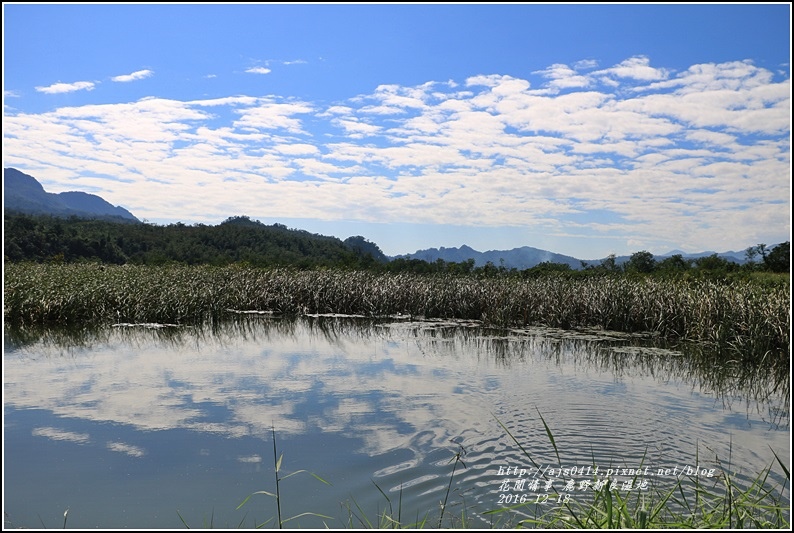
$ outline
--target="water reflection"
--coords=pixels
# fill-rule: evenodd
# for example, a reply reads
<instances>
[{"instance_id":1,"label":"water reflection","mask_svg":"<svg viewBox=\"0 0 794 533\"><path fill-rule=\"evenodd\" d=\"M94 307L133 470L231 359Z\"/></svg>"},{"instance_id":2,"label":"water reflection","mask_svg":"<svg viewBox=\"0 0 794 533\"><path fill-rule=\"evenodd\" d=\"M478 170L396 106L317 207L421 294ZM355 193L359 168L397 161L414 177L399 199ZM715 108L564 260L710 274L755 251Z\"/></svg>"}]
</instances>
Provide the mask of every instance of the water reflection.
<instances>
[{"instance_id":1,"label":"water reflection","mask_svg":"<svg viewBox=\"0 0 794 533\"><path fill-rule=\"evenodd\" d=\"M131 472L149 465L158 475L141 474L139 491L151 491L152 482L168 487L169 497L148 506L176 507L175 494L182 494L207 472L218 493L237 497L225 507L232 510L247 493L264 488L252 476L273 468L268 446L274 427L294 469L309 468L336 483L334 496L313 496L312 504L338 512L339 500L350 495L364 507L384 504L372 481L387 494L405 493L405 505L429 511L448 486L452 456L464 450L466 467L457 474L455 485L475 509L496 508L501 465L529 465L500 424L519 437L540 464L558 464L539 414L550 424L566 465L689 465L696 453L730 459L746 466L750 478L773 461L767 442L783 458L789 453L789 377L761 376L759 370L738 368L695 346L661 347L654 339L595 331L582 333L544 329L492 331L473 323L385 321L324 317L289 320L260 315L209 324L201 328L120 327L90 331L5 331L5 436L14 436L7 454L24 454L27 436L51 442L57 451L73 445L107 461L122 461ZM21 487L18 498L42 499L24 481L37 477L33 466L16 466L5 480ZM159 527L141 523L138 515L125 522L111 513L84 526Z\"/></svg>"}]
</instances>

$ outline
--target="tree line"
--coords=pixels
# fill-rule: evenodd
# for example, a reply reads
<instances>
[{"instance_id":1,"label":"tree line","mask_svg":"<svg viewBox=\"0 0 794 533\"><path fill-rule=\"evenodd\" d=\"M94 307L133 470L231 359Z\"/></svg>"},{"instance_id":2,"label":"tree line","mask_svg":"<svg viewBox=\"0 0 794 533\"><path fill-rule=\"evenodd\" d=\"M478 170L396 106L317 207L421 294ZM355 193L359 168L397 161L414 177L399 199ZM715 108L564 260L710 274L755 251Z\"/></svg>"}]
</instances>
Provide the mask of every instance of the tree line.
<instances>
[{"instance_id":1,"label":"tree line","mask_svg":"<svg viewBox=\"0 0 794 533\"><path fill-rule=\"evenodd\" d=\"M584 269L641 274L664 273L670 274L681 273L694 270L709 271L715 271L725 273L748 272L768 272L779 273L790 272L790 244L788 241L769 248L765 243L750 247L745 250L746 262L742 265L714 254L697 258L684 258L680 253L658 260L649 251L640 251L635 253L625 262L621 265L617 264L615 256L610 255L598 265L583 265Z\"/></svg>"},{"instance_id":2,"label":"tree line","mask_svg":"<svg viewBox=\"0 0 794 533\"><path fill-rule=\"evenodd\" d=\"M218 225L187 225L180 223L161 226L147 223L135 224L121 224L103 220L32 215L6 212L4 216L4 256L6 261L62 262L95 261L111 264L126 264L155 265L169 263L223 265L245 262L257 266L280 265L293 265L302 268L329 266L365 267L371 261L370 256L336 238L313 234L302 230L292 230L281 224L267 225L244 216L230 218Z\"/></svg>"},{"instance_id":3,"label":"tree line","mask_svg":"<svg viewBox=\"0 0 794 533\"><path fill-rule=\"evenodd\" d=\"M232 217L217 225L187 225L180 223L162 226L145 223L125 224L101 220L33 215L5 211L4 216L4 257L6 261L62 262L97 261L105 263L154 265L170 263L222 265L245 263L257 266L293 266L299 268L339 267L391 272L474 275L484 277L511 275L531 277L553 273L572 276L607 275L617 274L638 275L685 276L701 275L722 276L738 273L763 272L784 273L790 270L790 252L789 241L770 247L763 243L746 249L746 262L742 265L714 255L693 259L675 255L658 260L648 251L638 251L621 265L612 254L598 264L582 263L582 268L577 270L566 264L545 262L528 269L520 270L490 263L476 267L474 260L450 262L439 259L433 262L404 258L388 259L375 244L359 236L343 240L286 227L282 224L267 225L244 216Z\"/></svg>"}]
</instances>

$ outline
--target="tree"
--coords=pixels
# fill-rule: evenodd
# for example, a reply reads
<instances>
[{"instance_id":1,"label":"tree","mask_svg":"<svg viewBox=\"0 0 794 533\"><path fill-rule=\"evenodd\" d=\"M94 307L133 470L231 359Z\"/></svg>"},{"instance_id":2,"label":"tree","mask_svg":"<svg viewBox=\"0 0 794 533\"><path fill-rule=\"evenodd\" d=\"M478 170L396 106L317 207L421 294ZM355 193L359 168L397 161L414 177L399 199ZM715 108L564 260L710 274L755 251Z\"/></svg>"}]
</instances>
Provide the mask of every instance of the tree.
<instances>
[{"instance_id":1,"label":"tree","mask_svg":"<svg viewBox=\"0 0 794 533\"><path fill-rule=\"evenodd\" d=\"M750 270L754 270L760 267L756 266L755 258L760 255L761 257L761 263L760 268L769 270L766 264L768 251L767 245L763 243L760 243L755 246L748 247L745 251L748 266Z\"/></svg>"},{"instance_id":2,"label":"tree","mask_svg":"<svg viewBox=\"0 0 794 533\"><path fill-rule=\"evenodd\" d=\"M758 250L756 246L750 246L745 250L746 264L750 270L754 270L756 265L755 259L758 254Z\"/></svg>"},{"instance_id":3,"label":"tree","mask_svg":"<svg viewBox=\"0 0 794 533\"><path fill-rule=\"evenodd\" d=\"M719 256L716 253L709 256L697 258L695 261L696 266L701 270L718 271L728 272L735 269L736 265L733 263Z\"/></svg>"},{"instance_id":4,"label":"tree","mask_svg":"<svg viewBox=\"0 0 794 533\"><path fill-rule=\"evenodd\" d=\"M790 272L790 242L787 241L776 246L764 257L764 263L765 268L773 272Z\"/></svg>"},{"instance_id":5,"label":"tree","mask_svg":"<svg viewBox=\"0 0 794 533\"><path fill-rule=\"evenodd\" d=\"M761 243L756 246L756 247L758 251L762 258L762 262L766 262L767 252L767 248L766 244L762 243Z\"/></svg>"},{"instance_id":6,"label":"tree","mask_svg":"<svg viewBox=\"0 0 794 533\"><path fill-rule=\"evenodd\" d=\"M650 273L653 272L656 266L656 261L651 253L647 251L641 251L633 254L624 266L626 272Z\"/></svg>"},{"instance_id":7,"label":"tree","mask_svg":"<svg viewBox=\"0 0 794 533\"><path fill-rule=\"evenodd\" d=\"M690 261L684 259L681 254L675 254L660 261L657 265L657 270L665 272L683 272L689 269L691 264Z\"/></svg>"},{"instance_id":8,"label":"tree","mask_svg":"<svg viewBox=\"0 0 794 533\"><path fill-rule=\"evenodd\" d=\"M474 270L475 264L475 258L470 258L459 263L461 271L466 274L470 273Z\"/></svg>"},{"instance_id":9,"label":"tree","mask_svg":"<svg viewBox=\"0 0 794 533\"><path fill-rule=\"evenodd\" d=\"M600 268L609 272L617 272L621 269L617 264L616 260L616 256L614 253L607 256L601 263Z\"/></svg>"}]
</instances>

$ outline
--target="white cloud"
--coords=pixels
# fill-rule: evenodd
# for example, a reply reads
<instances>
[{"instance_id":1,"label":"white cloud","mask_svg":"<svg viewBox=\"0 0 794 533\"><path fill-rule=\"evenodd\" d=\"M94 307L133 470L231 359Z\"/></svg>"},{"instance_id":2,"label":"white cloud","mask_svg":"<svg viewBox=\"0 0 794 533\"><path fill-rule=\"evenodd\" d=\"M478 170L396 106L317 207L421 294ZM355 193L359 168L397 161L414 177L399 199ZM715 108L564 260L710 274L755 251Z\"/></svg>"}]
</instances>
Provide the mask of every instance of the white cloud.
<instances>
[{"instance_id":1,"label":"white cloud","mask_svg":"<svg viewBox=\"0 0 794 533\"><path fill-rule=\"evenodd\" d=\"M500 75L476 75L478 76L473 76L466 79L465 84L467 87L476 86L482 86L493 87L497 86L504 81L509 81L513 79L512 77Z\"/></svg>"},{"instance_id":2,"label":"white cloud","mask_svg":"<svg viewBox=\"0 0 794 533\"><path fill-rule=\"evenodd\" d=\"M293 144L285 144L277 146L275 150L282 154L294 156L306 156L318 154L319 150L316 146L308 144L300 144L297 143Z\"/></svg>"},{"instance_id":3,"label":"white cloud","mask_svg":"<svg viewBox=\"0 0 794 533\"><path fill-rule=\"evenodd\" d=\"M704 129L687 132L686 137L692 141L717 147L721 146L727 149L735 149L737 140L736 136L725 133L712 131L705 129Z\"/></svg>"},{"instance_id":4,"label":"white cloud","mask_svg":"<svg viewBox=\"0 0 794 533\"><path fill-rule=\"evenodd\" d=\"M272 72L271 69L264 67L252 67L248 68L245 72L247 73L262 74L268 74Z\"/></svg>"},{"instance_id":5,"label":"white cloud","mask_svg":"<svg viewBox=\"0 0 794 533\"><path fill-rule=\"evenodd\" d=\"M39 86L35 87L35 90L46 94L55 94L73 92L83 90L92 91L95 87L95 83L84 81L69 83L56 83L52 85L44 87Z\"/></svg>"},{"instance_id":6,"label":"white cloud","mask_svg":"<svg viewBox=\"0 0 794 533\"><path fill-rule=\"evenodd\" d=\"M393 85L381 85L376 88L375 92L371 97L381 102L383 106L394 108L422 109L426 106L425 100L428 96L427 87L423 86L410 88Z\"/></svg>"},{"instance_id":7,"label":"white cloud","mask_svg":"<svg viewBox=\"0 0 794 533\"><path fill-rule=\"evenodd\" d=\"M784 218L790 169L790 84L747 62L695 65L675 75L651 67L647 58L631 58L612 68L587 74L560 64L536 71L554 90L534 91L531 80L502 75L470 76L460 92L453 83L427 83L412 87L381 85L372 91L329 106L283 98L240 95L189 101L150 98L124 104L66 107L42 114L7 113L4 124L5 164L40 171L62 190L88 185L113 204L123 205L143 219L164 217L213 223L237 213L263 216L454 224L526 226L538 232L575 233L612 228L650 242L697 223L692 239L729 232L738 243L749 237L764 217ZM621 223L597 219L583 223L589 211L607 213ZM595 81L619 78L619 88ZM746 228L725 221L737 220L740 212ZM714 215L702 220L697 214L707 211ZM620 90L630 78L632 91ZM707 188L698 180L712 180ZM565 217L578 211L580 218Z\"/></svg>"},{"instance_id":8,"label":"white cloud","mask_svg":"<svg viewBox=\"0 0 794 533\"><path fill-rule=\"evenodd\" d=\"M576 70L583 70L595 68L598 66L598 61L594 60L580 60L573 65Z\"/></svg>"},{"instance_id":9,"label":"white cloud","mask_svg":"<svg viewBox=\"0 0 794 533\"><path fill-rule=\"evenodd\" d=\"M387 115L402 114L406 112L405 109L399 107L383 105L377 105L373 106L369 106L363 107L359 110L362 113L380 115Z\"/></svg>"},{"instance_id":10,"label":"white cloud","mask_svg":"<svg viewBox=\"0 0 794 533\"><path fill-rule=\"evenodd\" d=\"M785 89L791 86L788 80L784 83L767 86L762 93L752 89L709 89L704 87L698 91L691 91L689 85L673 93L656 94L624 102L624 107L646 114L661 116L667 116L696 128L713 128L728 127L735 131L754 132L762 132L772 134L790 131L790 120L786 113L790 107L790 93ZM776 100L770 103L770 95L777 94Z\"/></svg>"},{"instance_id":11,"label":"white cloud","mask_svg":"<svg viewBox=\"0 0 794 533\"><path fill-rule=\"evenodd\" d=\"M352 107L336 105L333 105L324 110L325 111L318 112L316 116L323 118L332 116L337 115L352 115L353 111Z\"/></svg>"},{"instance_id":12,"label":"white cloud","mask_svg":"<svg viewBox=\"0 0 794 533\"><path fill-rule=\"evenodd\" d=\"M280 103L260 99L260 103L255 107L245 107L234 111L241 117L234 122L234 126L249 131L265 129L284 129L294 133L303 133L301 121L293 116L312 112L314 108L308 104L298 102L292 103Z\"/></svg>"},{"instance_id":13,"label":"white cloud","mask_svg":"<svg viewBox=\"0 0 794 533\"><path fill-rule=\"evenodd\" d=\"M637 56L628 59L610 68L592 73L593 76L603 75L621 78L628 78L640 81L653 81L666 79L670 73L665 69L658 69L650 66L650 62L649 58L642 56Z\"/></svg>"},{"instance_id":14,"label":"white cloud","mask_svg":"<svg viewBox=\"0 0 794 533\"><path fill-rule=\"evenodd\" d=\"M577 72L566 65L562 64L555 64L544 70L534 72L534 74L539 74L551 80L547 83L551 87L558 90L563 89L587 87L590 83L589 78L578 74Z\"/></svg>"},{"instance_id":15,"label":"white cloud","mask_svg":"<svg viewBox=\"0 0 794 533\"><path fill-rule=\"evenodd\" d=\"M243 96L232 96L228 97L218 98L206 100L194 100L189 102L190 105L205 106L209 107L214 106L224 106L231 105L250 106L254 105L261 100L257 97Z\"/></svg>"},{"instance_id":16,"label":"white cloud","mask_svg":"<svg viewBox=\"0 0 794 533\"><path fill-rule=\"evenodd\" d=\"M352 138L361 138L378 133L382 129L378 126L364 123L354 119L353 120L347 119L336 119L334 124L344 129L347 134Z\"/></svg>"},{"instance_id":17,"label":"white cloud","mask_svg":"<svg viewBox=\"0 0 794 533\"><path fill-rule=\"evenodd\" d=\"M143 70L137 71L127 75L121 75L111 78L112 81L117 82L128 82L147 78L152 76L154 73L153 71L146 69L148 70Z\"/></svg>"}]
</instances>

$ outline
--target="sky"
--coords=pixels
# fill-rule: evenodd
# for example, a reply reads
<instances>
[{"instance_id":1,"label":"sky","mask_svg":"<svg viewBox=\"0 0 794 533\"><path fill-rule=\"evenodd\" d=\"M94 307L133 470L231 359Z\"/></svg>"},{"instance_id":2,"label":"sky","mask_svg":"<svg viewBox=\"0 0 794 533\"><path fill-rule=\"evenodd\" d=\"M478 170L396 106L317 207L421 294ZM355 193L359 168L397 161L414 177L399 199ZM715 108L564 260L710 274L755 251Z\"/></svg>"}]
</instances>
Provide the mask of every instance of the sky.
<instances>
[{"instance_id":1,"label":"sky","mask_svg":"<svg viewBox=\"0 0 794 533\"><path fill-rule=\"evenodd\" d=\"M14 167L37 178L47 192L80 191L93 193L151 223L216 224L236 215L341 238L361 234L391 256L428 248L468 246L483 252L529 246L588 260L648 250L653 253L743 250L760 242L770 245L791 240L791 4L742 4L3 4L3 168Z\"/></svg>"}]
</instances>

